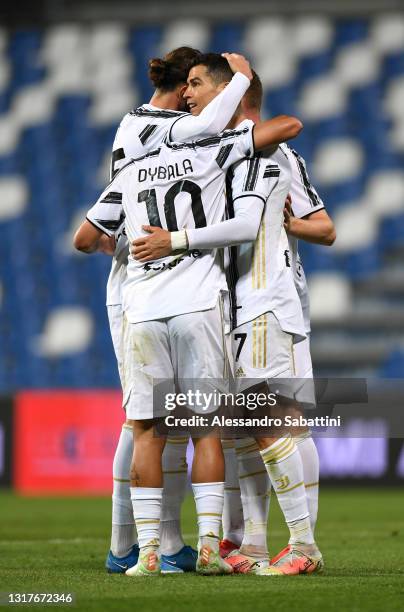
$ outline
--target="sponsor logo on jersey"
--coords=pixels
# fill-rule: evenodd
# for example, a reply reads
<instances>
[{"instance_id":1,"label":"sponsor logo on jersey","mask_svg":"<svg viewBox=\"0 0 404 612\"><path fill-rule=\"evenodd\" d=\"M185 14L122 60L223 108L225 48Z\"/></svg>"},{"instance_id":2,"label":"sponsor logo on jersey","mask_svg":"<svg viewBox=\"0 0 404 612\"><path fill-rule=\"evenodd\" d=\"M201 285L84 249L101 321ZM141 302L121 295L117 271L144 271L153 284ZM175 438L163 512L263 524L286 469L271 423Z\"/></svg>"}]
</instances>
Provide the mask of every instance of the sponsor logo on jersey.
<instances>
[{"instance_id":1,"label":"sponsor logo on jersey","mask_svg":"<svg viewBox=\"0 0 404 612\"><path fill-rule=\"evenodd\" d=\"M153 271L158 272L163 271L167 269L172 269L176 267L180 263L186 259L190 257L195 259L202 256L202 252L196 249L186 253L182 256L175 259L167 263L167 262L158 263L158 262L147 263L142 267L145 272Z\"/></svg>"},{"instance_id":2,"label":"sponsor logo on jersey","mask_svg":"<svg viewBox=\"0 0 404 612\"><path fill-rule=\"evenodd\" d=\"M247 376L246 375L242 367L240 367L242 366L238 367L235 373L235 376L238 378L243 377Z\"/></svg>"}]
</instances>

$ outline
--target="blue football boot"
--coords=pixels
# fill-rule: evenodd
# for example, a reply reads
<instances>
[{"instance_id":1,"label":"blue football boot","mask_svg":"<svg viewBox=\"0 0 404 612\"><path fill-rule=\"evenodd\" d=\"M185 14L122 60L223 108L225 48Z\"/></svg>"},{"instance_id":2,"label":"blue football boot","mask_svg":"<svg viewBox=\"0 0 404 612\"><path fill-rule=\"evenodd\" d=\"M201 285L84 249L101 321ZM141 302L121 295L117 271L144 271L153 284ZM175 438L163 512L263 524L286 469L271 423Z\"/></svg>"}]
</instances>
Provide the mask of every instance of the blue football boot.
<instances>
[{"instance_id":1,"label":"blue football boot","mask_svg":"<svg viewBox=\"0 0 404 612\"><path fill-rule=\"evenodd\" d=\"M107 557L105 565L108 573L120 573L124 574L126 570L134 566L138 562L139 554L139 548L138 544L134 544L130 552L127 556L123 557L118 557L114 556L110 550Z\"/></svg>"},{"instance_id":2,"label":"blue football boot","mask_svg":"<svg viewBox=\"0 0 404 612\"><path fill-rule=\"evenodd\" d=\"M196 567L196 563L198 556L197 551L190 546L184 545L182 549L175 554L171 555L161 555L162 568L163 570L163 564L179 569L183 572L191 572L195 571Z\"/></svg>"}]
</instances>

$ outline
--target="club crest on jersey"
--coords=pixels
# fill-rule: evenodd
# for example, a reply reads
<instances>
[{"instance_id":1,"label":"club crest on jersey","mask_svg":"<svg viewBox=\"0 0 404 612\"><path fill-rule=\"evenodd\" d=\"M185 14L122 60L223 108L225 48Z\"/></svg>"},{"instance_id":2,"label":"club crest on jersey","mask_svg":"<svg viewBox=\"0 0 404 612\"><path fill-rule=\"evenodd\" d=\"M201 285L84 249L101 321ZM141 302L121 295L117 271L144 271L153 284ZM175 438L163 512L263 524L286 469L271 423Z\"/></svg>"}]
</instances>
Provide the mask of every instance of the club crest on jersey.
<instances>
[{"instance_id":1,"label":"club crest on jersey","mask_svg":"<svg viewBox=\"0 0 404 612\"><path fill-rule=\"evenodd\" d=\"M276 490L280 491L284 490L289 486L290 482L290 480L288 476L286 475L280 478L275 480L278 486L278 489Z\"/></svg>"},{"instance_id":2,"label":"club crest on jersey","mask_svg":"<svg viewBox=\"0 0 404 612\"><path fill-rule=\"evenodd\" d=\"M147 168L140 168L138 172L138 182L140 183L147 180L151 181L158 180L169 180L183 177L184 176L193 172L192 164L190 159L185 159L181 162L167 165L168 166L158 166Z\"/></svg>"}]
</instances>

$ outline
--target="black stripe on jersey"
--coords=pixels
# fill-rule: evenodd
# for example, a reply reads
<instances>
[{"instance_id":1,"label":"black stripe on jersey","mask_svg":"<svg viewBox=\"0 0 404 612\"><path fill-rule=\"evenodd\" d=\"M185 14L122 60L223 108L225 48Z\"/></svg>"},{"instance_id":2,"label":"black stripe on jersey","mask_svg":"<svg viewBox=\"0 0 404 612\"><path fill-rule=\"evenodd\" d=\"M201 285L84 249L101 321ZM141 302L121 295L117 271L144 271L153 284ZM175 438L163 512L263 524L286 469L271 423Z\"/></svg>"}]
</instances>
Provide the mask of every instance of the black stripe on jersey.
<instances>
[{"instance_id":1,"label":"black stripe on jersey","mask_svg":"<svg viewBox=\"0 0 404 612\"><path fill-rule=\"evenodd\" d=\"M136 158L131 159L123 166L118 170L116 172L114 176L110 181L108 185L111 185L117 176L120 174L130 166L132 165L136 162L141 161L149 157L153 157L158 156L160 152L160 147L159 149L155 149L144 155Z\"/></svg>"},{"instance_id":2,"label":"black stripe on jersey","mask_svg":"<svg viewBox=\"0 0 404 612\"><path fill-rule=\"evenodd\" d=\"M125 219L125 215L121 214L119 219L117 220L107 220L95 219L96 222L106 229L114 232L118 230Z\"/></svg>"},{"instance_id":3,"label":"black stripe on jersey","mask_svg":"<svg viewBox=\"0 0 404 612\"><path fill-rule=\"evenodd\" d=\"M220 149L218 154L216 158L216 161L219 167L222 168L226 161L234 145L233 143L224 146Z\"/></svg>"},{"instance_id":4,"label":"black stripe on jersey","mask_svg":"<svg viewBox=\"0 0 404 612\"><path fill-rule=\"evenodd\" d=\"M142 117L165 118L170 119L168 118L173 118L181 116L187 114L179 111L166 110L160 109L162 110L152 110L146 109L142 107L139 107L129 112L129 114L133 116Z\"/></svg>"},{"instance_id":5,"label":"black stripe on jersey","mask_svg":"<svg viewBox=\"0 0 404 612\"><path fill-rule=\"evenodd\" d=\"M226 271L226 275L229 289L230 315L230 319L231 331L237 327L237 312L238 308L237 303L236 285L239 278L239 273L237 263L237 246L233 246L228 248L229 256L229 265ZM226 219L234 218L234 204L232 192L232 182L234 175L233 169L231 167L226 174L226 205L225 207Z\"/></svg>"},{"instance_id":6,"label":"black stripe on jersey","mask_svg":"<svg viewBox=\"0 0 404 612\"><path fill-rule=\"evenodd\" d=\"M260 164L261 156L262 155L258 154L248 162L248 170L246 178L244 185L244 191L253 191L256 185L258 177L259 166Z\"/></svg>"},{"instance_id":7,"label":"black stripe on jersey","mask_svg":"<svg viewBox=\"0 0 404 612\"><path fill-rule=\"evenodd\" d=\"M263 177L264 178L279 177L280 175L280 171L279 167L275 167L269 168L268 165L264 172Z\"/></svg>"},{"instance_id":8,"label":"black stripe on jersey","mask_svg":"<svg viewBox=\"0 0 404 612\"><path fill-rule=\"evenodd\" d=\"M139 133L139 138L143 145L146 143L146 142L155 131L157 129L157 125L148 125Z\"/></svg>"},{"instance_id":9,"label":"black stripe on jersey","mask_svg":"<svg viewBox=\"0 0 404 612\"><path fill-rule=\"evenodd\" d=\"M207 147L217 145L223 141L229 138L233 138L245 134L251 130L246 127L241 130L227 130L218 135L195 141L188 143L174 143L170 142L168 138L165 140L165 144L170 148L175 150L179 150L188 148Z\"/></svg>"},{"instance_id":10,"label":"black stripe on jersey","mask_svg":"<svg viewBox=\"0 0 404 612\"><path fill-rule=\"evenodd\" d=\"M293 149L291 147L290 150L296 159L301 177L307 194L310 200L312 207L320 206L322 204L314 188L311 184L308 175L303 158Z\"/></svg>"},{"instance_id":11,"label":"black stripe on jersey","mask_svg":"<svg viewBox=\"0 0 404 612\"><path fill-rule=\"evenodd\" d=\"M115 163L120 160L125 158L125 153L123 148L115 149L112 153L111 160L110 175L110 179L112 180L118 170L115 170Z\"/></svg>"},{"instance_id":12,"label":"black stripe on jersey","mask_svg":"<svg viewBox=\"0 0 404 612\"><path fill-rule=\"evenodd\" d=\"M109 192L101 201L102 203L111 204L119 204L119 206L122 202L122 193L118 192Z\"/></svg>"}]
</instances>

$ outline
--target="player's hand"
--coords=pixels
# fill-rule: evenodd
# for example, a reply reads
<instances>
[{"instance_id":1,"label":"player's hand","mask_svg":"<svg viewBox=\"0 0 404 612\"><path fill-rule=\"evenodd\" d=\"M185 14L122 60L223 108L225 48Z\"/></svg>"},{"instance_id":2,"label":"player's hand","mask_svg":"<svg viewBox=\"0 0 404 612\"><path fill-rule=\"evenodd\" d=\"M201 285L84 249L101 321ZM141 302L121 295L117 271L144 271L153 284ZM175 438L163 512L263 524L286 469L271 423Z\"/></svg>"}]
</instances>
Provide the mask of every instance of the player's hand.
<instances>
[{"instance_id":1,"label":"player's hand","mask_svg":"<svg viewBox=\"0 0 404 612\"><path fill-rule=\"evenodd\" d=\"M251 81L253 77L250 65L248 61L245 57L239 54L233 53L222 53L221 55L227 60L231 69L233 73L240 72L246 76Z\"/></svg>"},{"instance_id":2,"label":"player's hand","mask_svg":"<svg viewBox=\"0 0 404 612\"><path fill-rule=\"evenodd\" d=\"M284 227L286 231L290 231L291 221L293 217L292 206L292 199L290 194L288 194L285 201L284 210Z\"/></svg>"},{"instance_id":3,"label":"player's hand","mask_svg":"<svg viewBox=\"0 0 404 612\"><path fill-rule=\"evenodd\" d=\"M141 262L151 261L157 259L170 255L172 251L171 240L171 233L168 231L158 227L144 225L141 228L149 234L133 241L131 247L131 253L134 259Z\"/></svg>"}]
</instances>

